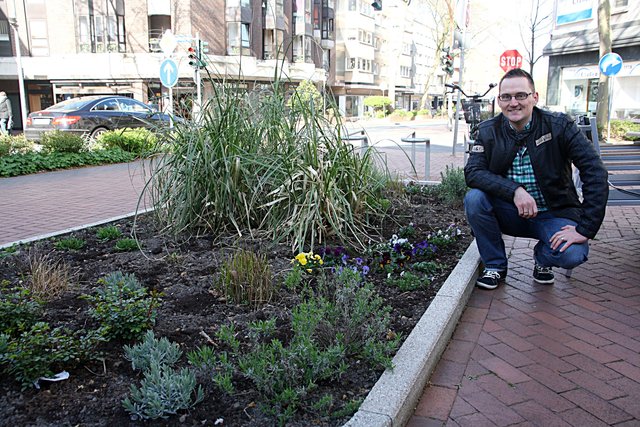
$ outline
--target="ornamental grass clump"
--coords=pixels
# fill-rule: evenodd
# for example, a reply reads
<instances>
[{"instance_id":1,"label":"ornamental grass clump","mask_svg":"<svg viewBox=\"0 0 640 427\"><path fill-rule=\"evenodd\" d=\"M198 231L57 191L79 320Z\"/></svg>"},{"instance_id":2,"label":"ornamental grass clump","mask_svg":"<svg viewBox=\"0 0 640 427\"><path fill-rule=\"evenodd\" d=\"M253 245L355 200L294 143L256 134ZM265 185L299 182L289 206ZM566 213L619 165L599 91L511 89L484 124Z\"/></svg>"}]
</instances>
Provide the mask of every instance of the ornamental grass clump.
<instances>
[{"instance_id":1,"label":"ornamental grass clump","mask_svg":"<svg viewBox=\"0 0 640 427\"><path fill-rule=\"evenodd\" d=\"M51 300L58 297L69 288L72 278L72 274L70 269L64 261L58 259L54 259L50 254L45 254L36 249L31 249L28 254L28 263L30 275L26 284L33 296L42 300Z\"/></svg>"},{"instance_id":2,"label":"ornamental grass clump","mask_svg":"<svg viewBox=\"0 0 640 427\"><path fill-rule=\"evenodd\" d=\"M267 88L248 92L236 85L212 81L212 99L204 106L197 127L178 124L166 139L170 147L167 154L152 161L150 180L145 190L153 204L155 217L164 230L175 235L185 232L192 235L201 232L217 235L225 231L233 231L239 235L250 234L268 235L276 241L287 241L297 252L307 245L312 248L331 237L363 247L374 224L384 213L382 192L389 177L375 166L379 158L374 149L363 153L342 139L342 127L339 120L331 122L309 102L294 102L303 95L293 92L288 97L282 81L277 80Z\"/></svg>"},{"instance_id":3,"label":"ornamental grass clump","mask_svg":"<svg viewBox=\"0 0 640 427\"><path fill-rule=\"evenodd\" d=\"M248 304L255 307L265 303L271 298L272 292L272 275L270 266L265 255L260 255L251 251L241 250L233 255L222 264L220 275L218 277L218 288L222 290L228 299L236 303L243 304Z\"/></svg>"}]
</instances>

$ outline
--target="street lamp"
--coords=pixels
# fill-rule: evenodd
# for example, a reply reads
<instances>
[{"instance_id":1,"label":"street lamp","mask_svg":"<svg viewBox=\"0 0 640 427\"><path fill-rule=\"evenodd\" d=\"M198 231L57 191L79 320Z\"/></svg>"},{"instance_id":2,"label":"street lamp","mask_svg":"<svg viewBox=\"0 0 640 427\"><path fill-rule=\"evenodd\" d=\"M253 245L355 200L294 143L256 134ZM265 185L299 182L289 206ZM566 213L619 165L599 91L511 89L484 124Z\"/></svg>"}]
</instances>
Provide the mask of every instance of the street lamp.
<instances>
[{"instance_id":1,"label":"street lamp","mask_svg":"<svg viewBox=\"0 0 640 427\"><path fill-rule=\"evenodd\" d=\"M25 97L24 78L21 57L20 42L18 29L16 5L15 0L13 2L13 15L15 16L9 18L9 22L14 31L14 36L16 55L17 76L18 80L19 88L21 112L22 126L25 126L27 119L26 96Z\"/></svg>"}]
</instances>

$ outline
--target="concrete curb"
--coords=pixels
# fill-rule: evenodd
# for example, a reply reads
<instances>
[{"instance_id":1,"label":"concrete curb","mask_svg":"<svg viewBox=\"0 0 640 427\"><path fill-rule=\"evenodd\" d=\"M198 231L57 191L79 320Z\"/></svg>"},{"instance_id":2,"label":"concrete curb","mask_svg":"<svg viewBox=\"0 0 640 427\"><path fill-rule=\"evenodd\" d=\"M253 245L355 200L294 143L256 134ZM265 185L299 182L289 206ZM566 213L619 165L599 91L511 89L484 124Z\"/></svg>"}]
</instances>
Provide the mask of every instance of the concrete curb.
<instances>
[{"instance_id":1,"label":"concrete curb","mask_svg":"<svg viewBox=\"0 0 640 427\"><path fill-rule=\"evenodd\" d=\"M374 386L357 412L343 427L403 427L413 414L428 379L450 339L474 287L480 265L479 254L474 240L447 279L417 324L398 351L393 360L394 369L385 371Z\"/></svg>"}]
</instances>

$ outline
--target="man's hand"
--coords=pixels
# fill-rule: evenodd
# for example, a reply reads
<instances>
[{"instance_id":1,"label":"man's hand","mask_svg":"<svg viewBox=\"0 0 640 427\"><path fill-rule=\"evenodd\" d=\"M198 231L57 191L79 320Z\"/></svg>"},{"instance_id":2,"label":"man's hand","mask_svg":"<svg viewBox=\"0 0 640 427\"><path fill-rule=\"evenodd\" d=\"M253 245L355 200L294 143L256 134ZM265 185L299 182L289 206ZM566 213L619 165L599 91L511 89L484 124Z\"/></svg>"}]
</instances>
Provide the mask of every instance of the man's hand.
<instances>
[{"instance_id":1,"label":"man's hand","mask_svg":"<svg viewBox=\"0 0 640 427\"><path fill-rule=\"evenodd\" d=\"M534 198L522 187L518 187L515 192L513 200L516 207L518 211L519 216L523 217L528 219L537 216L538 210L537 205Z\"/></svg>"},{"instance_id":2,"label":"man's hand","mask_svg":"<svg viewBox=\"0 0 640 427\"><path fill-rule=\"evenodd\" d=\"M553 235L550 240L551 248L554 250L561 246L560 252L563 252L570 246L574 243L580 244L585 242L589 239L582 235L575 230L575 226L567 225Z\"/></svg>"}]
</instances>

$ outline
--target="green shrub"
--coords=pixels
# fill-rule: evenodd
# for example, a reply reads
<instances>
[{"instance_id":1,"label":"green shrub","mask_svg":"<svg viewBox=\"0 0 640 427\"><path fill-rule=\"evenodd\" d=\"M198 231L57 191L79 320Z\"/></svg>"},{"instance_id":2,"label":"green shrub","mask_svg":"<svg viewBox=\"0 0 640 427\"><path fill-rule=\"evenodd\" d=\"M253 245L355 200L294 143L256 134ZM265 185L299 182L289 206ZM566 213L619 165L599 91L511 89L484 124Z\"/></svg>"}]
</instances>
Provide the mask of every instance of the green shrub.
<instances>
[{"instance_id":1,"label":"green shrub","mask_svg":"<svg viewBox=\"0 0 640 427\"><path fill-rule=\"evenodd\" d=\"M87 144L85 140L82 136L73 133L60 131L61 130L54 130L56 131L46 132L42 135L41 143L43 147L43 153L49 153L53 152L60 153L80 153L86 150Z\"/></svg>"},{"instance_id":2,"label":"green shrub","mask_svg":"<svg viewBox=\"0 0 640 427\"><path fill-rule=\"evenodd\" d=\"M385 96L368 96L364 98L364 105L370 107L374 108L376 110L386 110L390 106L392 102L390 98Z\"/></svg>"},{"instance_id":3,"label":"green shrub","mask_svg":"<svg viewBox=\"0 0 640 427\"><path fill-rule=\"evenodd\" d=\"M0 284L0 334L5 334L14 338L22 330L28 329L36 322L43 312L42 303L34 299L31 293L28 289L20 287L12 287L8 281L2 281Z\"/></svg>"},{"instance_id":4,"label":"green shrub","mask_svg":"<svg viewBox=\"0 0 640 427\"><path fill-rule=\"evenodd\" d=\"M0 157L27 153L33 151L33 142L26 139L23 133L20 135L13 136L11 135L0 135Z\"/></svg>"},{"instance_id":5,"label":"green shrub","mask_svg":"<svg viewBox=\"0 0 640 427\"><path fill-rule=\"evenodd\" d=\"M122 403L124 407L132 416L143 420L163 418L176 414L181 410L190 409L204 399L204 392L201 386L196 387L195 374L187 369L176 371L165 365L154 363L145 371L140 387L130 386L131 396L124 399Z\"/></svg>"},{"instance_id":6,"label":"green shrub","mask_svg":"<svg viewBox=\"0 0 640 427\"><path fill-rule=\"evenodd\" d=\"M133 370L138 370L145 371L151 368L152 364L163 364L168 366L172 366L178 361L182 354L179 345L175 343L171 343L166 337L156 339L153 331L149 330L146 333L142 342L132 346L124 345L125 359L131 362Z\"/></svg>"},{"instance_id":7,"label":"green shrub","mask_svg":"<svg viewBox=\"0 0 640 427\"><path fill-rule=\"evenodd\" d=\"M8 374L21 383L24 390L41 377L54 375L56 371L74 366L95 356L95 350L97 343L103 340L100 331L93 331L84 336L84 330L73 333L62 328L52 329L47 323L37 322L22 332L18 338L12 340L4 338L4 352L0 353L0 364Z\"/></svg>"},{"instance_id":8,"label":"green shrub","mask_svg":"<svg viewBox=\"0 0 640 427\"><path fill-rule=\"evenodd\" d=\"M115 163L128 162L135 159L135 155L119 149L113 149L109 150L98 150L78 153L40 152L30 152L14 154L9 156L0 157L0 177L10 177L34 173L44 171L62 169L92 165L97 165Z\"/></svg>"},{"instance_id":9,"label":"green shrub","mask_svg":"<svg viewBox=\"0 0 640 427\"><path fill-rule=\"evenodd\" d=\"M117 226L107 226L99 228L96 233L96 237L101 240L104 241L114 240L121 237L122 233Z\"/></svg>"},{"instance_id":10,"label":"green shrub","mask_svg":"<svg viewBox=\"0 0 640 427\"><path fill-rule=\"evenodd\" d=\"M139 248L137 240L130 238L125 238L117 241L115 245L115 249L122 252L135 250Z\"/></svg>"},{"instance_id":11,"label":"green shrub","mask_svg":"<svg viewBox=\"0 0 640 427\"><path fill-rule=\"evenodd\" d=\"M638 132L640 131L640 123L635 123L628 120L610 120L610 134L611 138L621 140L639 140L640 137L627 137L626 134L631 131Z\"/></svg>"},{"instance_id":12,"label":"green shrub","mask_svg":"<svg viewBox=\"0 0 640 427\"><path fill-rule=\"evenodd\" d=\"M89 311L90 315L100 323L106 330L105 336L110 339L118 338L129 339L138 337L147 330L151 328L155 321L160 300L160 294L154 291L147 291L133 275L114 272L99 280L97 284L101 285L93 295L83 295L82 298L86 299L92 306Z\"/></svg>"},{"instance_id":13,"label":"green shrub","mask_svg":"<svg viewBox=\"0 0 640 427\"><path fill-rule=\"evenodd\" d=\"M54 247L61 250L79 250L83 248L87 243L82 239L71 237L69 238L65 238L55 242Z\"/></svg>"},{"instance_id":14,"label":"green shrub","mask_svg":"<svg viewBox=\"0 0 640 427\"><path fill-rule=\"evenodd\" d=\"M218 288L224 291L227 298L236 303L244 304L248 304L252 306L257 306L266 302L271 298L272 292L272 288L271 284L272 278L271 270L265 255L256 254L250 251L241 250L232 256L222 264L220 274L218 280Z\"/></svg>"},{"instance_id":15,"label":"green shrub","mask_svg":"<svg viewBox=\"0 0 640 427\"><path fill-rule=\"evenodd\" d=\"M151 131L145 128L128 129L119 129L106 132L99 136L98 141L104 148L109 149L118 148L131 153L138 155L150 154L157 143L157 136Z\"/></svg>"},{"instance_id":16,"label":"green shrub","mask_svg":"<svg viewBox=\"0 0 640 427\"><path fill-rule=\"evenodd\" d=\"M303 110L313 106L314 112L319 113L323 110L323 99L321 94L316 87L314 83L309 80L304 80L297 86L287 102L287 106L295 110Z\"/></svg>"},{"instance_id":17,"label":"green shrub","mask_svg":"<svg viewBox=\"0 0 640 427\"><path fill-rule=\"evenodd\" d=\"M390 116L389 116L391 120L412 120L415 116L415 112L413 111L409 111L401 109L397 109L392 112Z\"/></svg>"}]
</instances>

